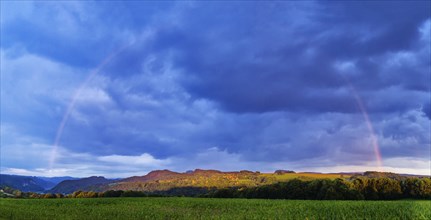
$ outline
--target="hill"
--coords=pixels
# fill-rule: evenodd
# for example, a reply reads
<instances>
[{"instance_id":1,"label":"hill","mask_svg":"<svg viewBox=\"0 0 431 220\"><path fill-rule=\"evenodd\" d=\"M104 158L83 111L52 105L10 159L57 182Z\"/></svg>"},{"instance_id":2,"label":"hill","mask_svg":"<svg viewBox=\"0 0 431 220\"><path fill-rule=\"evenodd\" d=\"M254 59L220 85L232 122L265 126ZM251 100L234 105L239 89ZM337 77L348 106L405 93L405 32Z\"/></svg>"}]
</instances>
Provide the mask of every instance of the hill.
<instances>
[{"instance_id":1,"label":"hill","mask_svg":"<svg viewBox=\"0 0 431 220\"><path fill-rule=\"evenodd\" d=\"M75 191L81 190L92 191L98 191L99 188L104 184L108 184L112 182L114 180L110 180L100 176L93 176L91 177L86 178L71 180L65 180L61 182L49 191L51 193L62 193L66 194L71 193Z\"/></svg>"},{"instance_id":2,"label":"hill","mask_svg":"<svg viewBox=\"0 0 431 220\"><path fill-rule=\"evenodd\" d=\"M407 175L400 174L368 171L364 173L311 173L309 172L297 173L287 170L278 170L273 173L262 173L245 170L232 172L224 172L216 170L210 170L197 169L183 173L167 170L156 170L142 176L134 176L122 179L107 179L103 177L92 176L92 177L77 179L67 179L69 177L61 177L54 180L60 181L65 178L66 180L60 182L50 190L46 190L46 181L42 178L5 175L8 178L2 178L3 185L26 192L30 191L35 192L43 192L69 194L79 190L84 191L102 192L123 190L124 191L138 191L152 194L175 195L187 195L192 196L219 189L230 188L257 187L269 185L296 179L306 181L318 179L335 179L339 178L348 180L354 177L374 178L387 177L393 179L399 180L407 178Z\"/></svg>"},{"instance_id":3,"label":"hill","mask_svg":"<svg viewBox=\"0 0 431 220\"><path fill-rule=\"evenodd\" d=\"M218 189L230 187L255 187L263 185L267 185L285 181L296 178L304 180L310 180L318 178L327 178L331 179L340 178L347 178L350 176L343 174L330 174L308 173L295 173L291 171L287 172L265 173L255 172L246 170L231 172L224 172L216 170L207 170L198 169L183 173L175 172L168 170L158 170L152 171L143 176L137 176L111 181L104 180L100 182L95 182L83 180L77 181L64 181L50 191L54 193L70 193L77 190L102 192L110 190L128 190L171 195L175 194L192 195L213 189Z\"/></svg>"},{"instance_id":4,"label":"hill","mask_svg":"<svg viewBox=\"0 0 431 220\"><path fill-rule=\"evenodd\" d=\"M26 192L32 191L33 192L42 192L45 190L43 186L49 184L41 180L33 177L10 175L1 174L0 177L0 186L6 186Z\"/></svg>"},{"instance_id":5,"label":"hill","mask_svg":"<svg viewBox=\"0 0 431 220\"><path fill-rule=\"evenodd\" d=\"M0 187L8 187L19 190L25 192L44 192L50 189L55 186L60 182L64 180L78 179L71 177L46 177L28 176L12 175L4 174L0 174Z\"/></svg>"},{"instance_id":6,"label":"hill","mask_svg":"<svg viewBox=\"0 0 431 220\"><path fill-rule=\"evenodd\" d=\"M50 189L59 183L65 180L76 180L80 178L71 177L69 176L63 176L59 177L37 177L39 178L46 181L55 184L51 186L46 189Z\"/></svg>"}]
</instances>

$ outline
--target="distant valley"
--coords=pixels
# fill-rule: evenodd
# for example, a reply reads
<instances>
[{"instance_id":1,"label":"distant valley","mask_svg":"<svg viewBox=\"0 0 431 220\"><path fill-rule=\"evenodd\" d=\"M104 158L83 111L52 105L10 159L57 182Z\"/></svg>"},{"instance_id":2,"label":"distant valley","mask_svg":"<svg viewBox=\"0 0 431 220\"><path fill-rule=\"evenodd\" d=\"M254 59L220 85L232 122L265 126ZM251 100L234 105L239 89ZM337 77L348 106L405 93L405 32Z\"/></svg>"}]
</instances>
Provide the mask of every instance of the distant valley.
<instances>
[{"instance_id":1,"label":"distant valley","mask_svg":"<svg viewBox=\"0 0 431 220\"><path fill-rule=\"evenodd\" d=\"M68 177L70 176L60 177L46 177L28 176L12 175L4 174L0 174L0 186L5 186L23 191L24 192L41 192L39 193L45 192L50 189L51 189L61 182L67 180L77 180L80 178Z\"/></svg>"}]
</instances>

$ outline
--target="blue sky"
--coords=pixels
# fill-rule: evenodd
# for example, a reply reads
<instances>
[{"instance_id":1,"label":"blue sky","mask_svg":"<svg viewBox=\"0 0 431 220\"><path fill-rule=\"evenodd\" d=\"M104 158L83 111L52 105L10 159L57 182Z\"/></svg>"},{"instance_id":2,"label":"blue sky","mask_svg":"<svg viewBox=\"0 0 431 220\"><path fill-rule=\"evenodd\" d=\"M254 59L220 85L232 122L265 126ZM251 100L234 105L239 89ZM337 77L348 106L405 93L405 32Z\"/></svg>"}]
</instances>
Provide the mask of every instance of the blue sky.
<instances>
[{"instance_id":1,"label":"blue sky","mask_svg":"<svg viewBox=\"0 0 431 220\"><path fill-rule=\"evenodd\" d=\"M204 2L44 2L17 2L1 1L1 173L52 176L79 176L102 175L110 177L142 175L155 168L182 171L198 168L229 170L247 169L271 172L277 169L329 172L379 170L403 173L430 174L430 48L431 4L425 1L407 2ZM381 155L380 167L375 146Z\"/></svg>"}]
</instances>

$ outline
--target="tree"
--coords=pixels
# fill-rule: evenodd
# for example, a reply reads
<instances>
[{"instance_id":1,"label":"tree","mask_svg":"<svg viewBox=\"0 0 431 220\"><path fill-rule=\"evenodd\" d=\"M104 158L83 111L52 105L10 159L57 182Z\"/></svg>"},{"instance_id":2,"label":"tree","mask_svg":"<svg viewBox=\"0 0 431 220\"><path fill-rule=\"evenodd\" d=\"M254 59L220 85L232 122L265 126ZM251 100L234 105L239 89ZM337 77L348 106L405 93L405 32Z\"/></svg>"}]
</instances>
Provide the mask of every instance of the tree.
<instances>
[{"instance_id":1,"label":"tree","mask_svg":"<svg viewBox=\"0 0 431 220\"><path fill-rule=\"evenodd\" d=\"M56 193L55 196L57 198L64 198L64 195L60 193Z\"/></svg>"},{"instance_id":2,"label":"tree","mask_svg":"<svg viewBox=\"0 0 431 220\"><path fill-rule=\"evenodd\" d=\"M45 193L47 194L44 194L43 198L56 198L54 194L50 193Z\"/></svg>"},{"instance_id":3,"label":"tree","mask_svg":"<svg viewBox=\"0 0 431 220\"><path fill-rule=\"evenodd\" d=\"M12 194L16 197L14 198L22 198L23 197L23 193L19 190L14 190Z\"/></svg>"}]
</instances>

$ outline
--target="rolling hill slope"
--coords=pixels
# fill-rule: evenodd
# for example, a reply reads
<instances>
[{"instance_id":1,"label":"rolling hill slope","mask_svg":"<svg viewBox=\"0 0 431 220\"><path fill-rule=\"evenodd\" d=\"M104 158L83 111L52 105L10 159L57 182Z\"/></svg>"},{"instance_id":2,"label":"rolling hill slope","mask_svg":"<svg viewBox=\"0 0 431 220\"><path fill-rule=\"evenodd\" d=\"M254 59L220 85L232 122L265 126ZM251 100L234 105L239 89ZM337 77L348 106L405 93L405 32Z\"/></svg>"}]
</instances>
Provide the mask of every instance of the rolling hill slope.
<instances>
[{"instance_id":1,"label":"rolling hill slope","mask_svg":"<svg viewBox=\"0 0 431 220\"><path fill-rule=\"evenodd\" d=\"M140 191L158 193L185 191L185 193L213 189L217 189L229 187L251 187L270 184L296 178L307 180L319 178L346 178L350 176L342 174L297 173L291 172L266 173L254 172L245 170L237 172L224 172L216 170L208 170L196 169L196 170L183 173L175 172L167 170L160 170L152 171L143 176L135 176L118 180L108 180L101 177L93 177L72 181L64 181L59 184L50 191L54 193L70 193L76 190L101 192L111 190L125 190Z\"/></svg>"},{"instance_id":2,"label":"rolling hill slope","mask_svg":"<svg viewBox=\"0 0 431 220\"><path fill-rule=\"evenodd\" d=\"M92 176L92 177L85 178L73 180L66 180L61 182L54 187L48 192L55 193L62 193L66 194L71 193L75 191L81 190L90 191L100 191L99 189L102 185L111 183L114 180L110 180L103 177Z\"/></svg>"},{"instance_id":3,"label":"rolling hill slope","mask_svg":"<svg viewBox=\"0 0 431 220\"><path fill-rule=\"evenodd\" d=\"M57 185L60 181L66 180L77 179L72 177L46 177L26 176L2 174L0 176L0 187L8 187L12 188L17 189L24 192L44 192L49 189Z\"/></svg>"},{"instance_id":4,"label":"rolling hill slope","mask_svg":"<svg viewBox=\"0 0 431 220\"><path fill-rule=\"evenodd\" d=\"M17 178L22 181L11 181L18 184L9 184L10 187L18 189L26 189L22 191L44 192L69 194L79 190L84 191L104 192L109 190L140 191L149 193L175 195L192 195L216 189L235 187L239 188L246 187L255 187L273 184L279 182L284 182L293 179L307 180L322 179L330 179L343 178L347 179L353 176L374 177L386 177L394 179L400 179L405 178L403 175L391 173L372 172L358 173L332 173L328 174L318 173L296 173L292 171L288 171L278 170L273 173L266 173L254 172L245 170L233 172L224 172L216 170L209 170L195 169L197 170L181 173L168 170L156 170L142 176L135 176L122 179L107 179L103 177L91 176L93 177L69 180L64 180L48 191L44 190L40 183L44 179L38 179L38 181L34 181L33 177L16 177L6 174L7 178L2 178L2 183L9 183L11 179Z\"/></svg>"}]
</instances>

